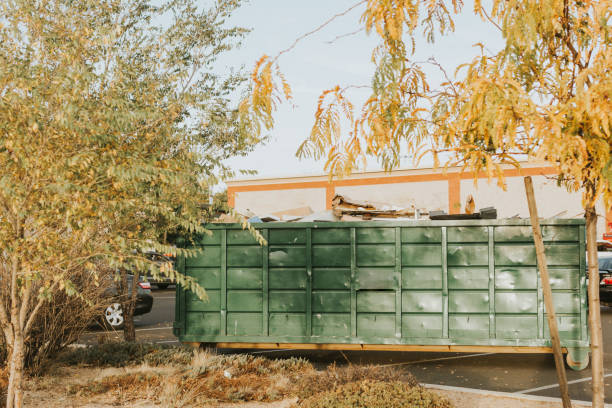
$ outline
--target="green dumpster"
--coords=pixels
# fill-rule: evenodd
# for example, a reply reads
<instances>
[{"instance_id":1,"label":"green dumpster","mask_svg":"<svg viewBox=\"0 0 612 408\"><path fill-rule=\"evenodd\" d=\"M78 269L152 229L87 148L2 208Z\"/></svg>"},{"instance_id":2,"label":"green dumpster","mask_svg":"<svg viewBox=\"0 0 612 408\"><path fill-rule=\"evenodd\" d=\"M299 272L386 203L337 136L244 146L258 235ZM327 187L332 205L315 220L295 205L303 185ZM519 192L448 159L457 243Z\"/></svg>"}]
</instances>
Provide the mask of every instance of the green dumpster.
<instances>
[{"instance_id":1,"label":"green dumpster","mask_svg":"<svg viewBox=\"0 0 612 408\"><path fill-rule=\"evenodd\" d=\"M238 224L212 224L207 227L213 233L198 240L199 255L176 260L179 271L196 278L206 290L209 299L203 301L187 290L177 288L174 333L184 343L217 345L217 347L429 351L524 353L552 352L531 227L528 220L505 220L272 223L253 224L267 240L268 246L259 246L254 238ZM562 346L567 353L567 362L573 369L584 369L588 363L589 334L587 328L585 225L583 219L553 219L541 221Z\"/></svg>"}]
</instances>

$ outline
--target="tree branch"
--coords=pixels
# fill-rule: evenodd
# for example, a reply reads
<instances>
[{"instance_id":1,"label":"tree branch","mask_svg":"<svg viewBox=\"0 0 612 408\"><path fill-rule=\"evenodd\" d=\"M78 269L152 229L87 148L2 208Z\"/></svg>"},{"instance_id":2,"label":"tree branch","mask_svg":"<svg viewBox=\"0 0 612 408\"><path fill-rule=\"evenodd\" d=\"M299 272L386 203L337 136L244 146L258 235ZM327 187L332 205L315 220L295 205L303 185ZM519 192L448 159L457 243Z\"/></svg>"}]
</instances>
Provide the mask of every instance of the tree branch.
<instances>
[{"instance_id":1,"label":"tree branch","mask_svg":"<svg viewBox=\"0 0 612 408\"><path fill-rule=\"evenodd\" d=\"M337 18L343 16L347 14L354 9L363 4L368 0L362 0L342 12L336 14L319 26L311 31L306 33L299 37L287 48L278 53L278 54L273 60L274 63L281 55L290 51L301 41L311 35L319 31L328 25Z\"/></svg>"},{"instance_id":2,"label":"tree branch","mask_svg":"<svg viewBox=\"0 0 612 408\"><path fill-rule=\"evenodd\" d=\"M336 37L331 40L327 41L324 42L327 44L332 44L336 41L340 39L354 35L359 33L366 30L365 29L364 27L361 28L351 32L336 36Z\"/></svg>"},{"instance_id":3,"label":"tree branch","mask_svg":"<svg viewBox=\"0 0 612 408\"><path fill-rule=\"evenodd\" d=\"M28 319L23 329L23 333L24 337L27 337L28 333L29 332L38 312L46 300L47 299L41 298L40 297L36 305L30 314ZM54 290L60 280L58 279L50 286L49 290Z\"/></svg>"},{"instance_id":4,"label":"tree branch","mask_svg":"<svg viewBox=\"0 0 612 408\"><path fill-rule=\"evenodd\" d=\"M490 23L492 23L495 27L499 29L499 31L503 31L501 27L492 19L486 11L484 7L481 7L480 10L483 13Z\"/></svg>"}]
</instances>

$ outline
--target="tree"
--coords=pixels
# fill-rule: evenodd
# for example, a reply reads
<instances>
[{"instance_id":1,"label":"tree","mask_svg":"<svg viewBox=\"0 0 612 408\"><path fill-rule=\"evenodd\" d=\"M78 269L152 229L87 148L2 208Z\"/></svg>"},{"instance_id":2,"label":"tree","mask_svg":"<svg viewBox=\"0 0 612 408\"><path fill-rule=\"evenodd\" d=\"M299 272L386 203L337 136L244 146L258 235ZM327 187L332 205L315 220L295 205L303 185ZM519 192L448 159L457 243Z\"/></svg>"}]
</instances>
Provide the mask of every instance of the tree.
<instances>
[{"instance_id":1,"label":"tree","mask_svg":"<svg viewBox=\"0 0 612 408\"><path fill-rule=\"evenodd\" d=\"M474 1L474 13L501 31L505 44L502 50L492 54L480 43L481 55L473 61L466 61L453 79L435 59L424 62L439 67L446 80L437 91L429 84L422 62L411 61L417 29L423 28L427 41L433 41L436 31L443 35L454 30L453 14L461 9L462 1L364 0L353 5L363 7L362 21L367 32L375 32L382 41L372 54L377 67L372 80L372 93L357 115L347 95L348 86L336 86L323 92L320 97L311 134L299 148L298 156L326 157L325 169L335 175L349 174L361 160L369 156L377 158L387 171L399 165L400 151L418 157L430 153L435 163L456 164L477 174L483 170L491 179L497 176L499 187L504 187L501 163L511 163L519 167L518 158L528 157L546 160L556 167L560 184L573 191L581 190L587 223L589 279L589 323L591 331L593 384L593 407L603 407L603 357L597 269L595 203L603 198L610 209L612 94L612 67L611 32L612 2L608 0L494 0L485 8L479 0ZM253 74L253 91L241 106L242 116L255 132L272 126L275 107L284 99L290 98L290 87L280 73L278 54L275 58L265 56L257 62ZM346 132L341 130L343 120L351 124Z\"/></svg>"},{"instance_id":2,"label":"tree","mask_svg":"<svg viewBox=\"0 0 612 408\"><path fill-rule=\"evenodd\" d=\"M9 379L7 408L23 405L22 383L26 343L41 308L59 291L83 297L69 277L74 270L87 269L93 283L98 283L98 262L114 270L142 271L153 266L142 254L142 250L193 254L160 241L164 229L203 233L201 207L210 178L231 172L220 161L229 154L243 154L259 139L241 133L229 97L243 79L238 72L219 77L212 69L217 57L238 44L247 31L241 28L226 27L226 19L241 3L237 0L214 2L210 9L201 10L193 0L92 0L76 2L69 0L10 0L0 3L0 131L0 322L8 350ZM161 270L204 299L206 293L194 280L167 269Z\"/></svg>"}]
</instances>

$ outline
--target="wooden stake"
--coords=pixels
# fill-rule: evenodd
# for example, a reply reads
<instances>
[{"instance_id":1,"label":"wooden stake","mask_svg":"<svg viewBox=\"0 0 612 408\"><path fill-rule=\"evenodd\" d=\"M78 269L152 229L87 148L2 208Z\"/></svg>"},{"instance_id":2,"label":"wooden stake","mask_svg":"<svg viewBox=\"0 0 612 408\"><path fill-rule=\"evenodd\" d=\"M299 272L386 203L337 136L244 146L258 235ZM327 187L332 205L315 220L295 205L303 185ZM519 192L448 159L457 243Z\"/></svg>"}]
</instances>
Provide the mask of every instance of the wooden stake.
<instances>
[{"instance_id":1,"label":"wooden stake","mask_svg":"<svg viewBox=\"0 0 612 408\"><path fill-rule=\"evenodd\" d=\"M602 328L600 312L599 282L600 280L599 275L597 251L597 215L594 206L590 205L586 209L587 256L588 272L588 283L589 321L591 337L591 359L592 381L592 408L603 408L605 405L605 398L603 356L603 345Z\"/></svg>"},{"instance_id":2,"label":"wooden stake","mask_svg":"<svg viewBox=\"0 0 612 408\"><path fill-rule=\"evenodd\" d=\"M572 408L571 401L569 396L567 380L560 341L556 317L555 315L552 294L548 272L543 240L539 223L532 178L528 175L524 180L525 187L533 232L538 266L540 273L544 300L553 349L553 351L561 396L564 408Z\"/></svg>"}]
</instances>

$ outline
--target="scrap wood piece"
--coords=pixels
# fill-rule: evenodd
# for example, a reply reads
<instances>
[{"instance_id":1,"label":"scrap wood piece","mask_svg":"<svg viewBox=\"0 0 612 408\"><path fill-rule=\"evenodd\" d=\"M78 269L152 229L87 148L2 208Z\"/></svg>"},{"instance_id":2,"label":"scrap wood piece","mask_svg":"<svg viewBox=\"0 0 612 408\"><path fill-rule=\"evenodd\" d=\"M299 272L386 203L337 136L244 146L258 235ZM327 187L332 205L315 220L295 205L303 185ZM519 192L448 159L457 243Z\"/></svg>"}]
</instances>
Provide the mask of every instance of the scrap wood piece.
<instances>
[{"instance_id":1,"label":"scrap wood piece","mask_svg":"<svg viewBox=\"0 0 612 408\"><path fill-rule=\"evenodd\" d=\"M395 210L370 210L348 209L334 209L334 214L338 216L347 215L354 215L352 216L364 215L377 216L391 218L395 218L399 216L414 216L415 211L411 209Z\"/></svg>"},{"instance_id":2,"label":"scrap wood piece","mask_svg":"<svg viewBox=\"0 0 612 408\"><path fill-rule=\"evenodd\" d=\"M475 208L475 201L472 195L470 193L467 198L465 208L465 214L474 214Z\"/></svg>"},{"instance_id":3,"label":"scrap wood piece","mask_svg":"<svg viewBox=\"0 0 612 408\"><path fill-rule=\"evenodd\" d=\"M365 219L370 219L374 217L395 218L399 217L414 216L416 213L416 209L413 204L410 208L403 208L383 203L377 203L369 201L361 201L348 198L348 197L336 194L332 201L332 206L334 214L339 217L346 215L355 216L361 216Z\"/></svg>"},{"instance_id":4,"label":"scrap wood piece","mask_svg":"<svg viewBox=\"0 0 612 408\"><path fill-rule=\"evenodd\" d=\"M372 203L367 201L362 201L354 200L342 195L336 194L332 200L332 208L343 207L341 208L352 209L375 210L376 206Z\"/></svg>"}]
</instances>

